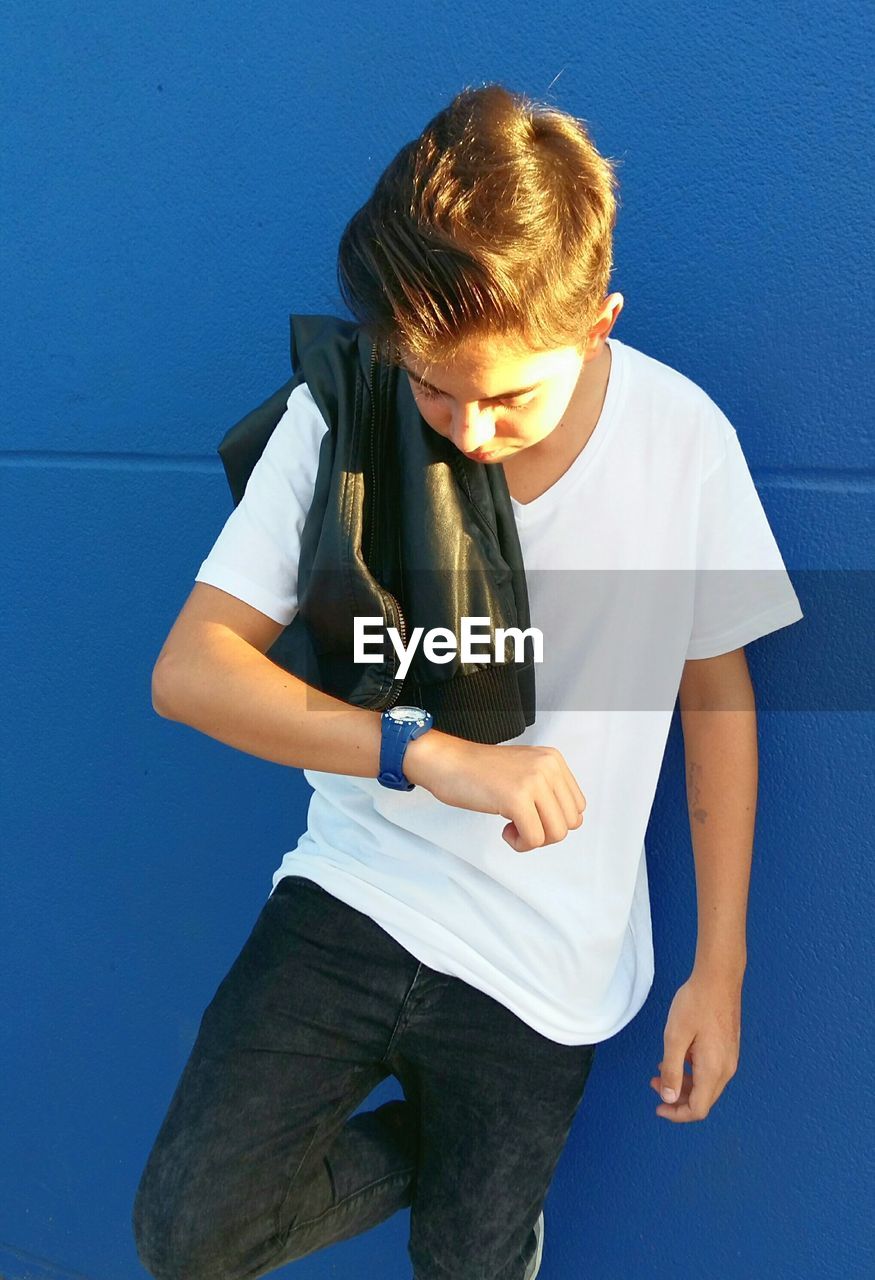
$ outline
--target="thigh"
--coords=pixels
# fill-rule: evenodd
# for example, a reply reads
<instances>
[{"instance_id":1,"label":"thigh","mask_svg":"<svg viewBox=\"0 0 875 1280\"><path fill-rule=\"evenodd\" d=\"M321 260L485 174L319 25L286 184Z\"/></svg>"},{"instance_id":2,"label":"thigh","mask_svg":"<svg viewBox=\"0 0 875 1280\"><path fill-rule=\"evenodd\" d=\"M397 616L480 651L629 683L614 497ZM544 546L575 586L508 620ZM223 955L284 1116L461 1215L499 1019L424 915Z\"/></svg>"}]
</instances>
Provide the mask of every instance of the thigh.
<instances>
[{"instance_id":1,"label":"thigh","mask_svg":"<svg viewBox=\"0 0 875 1280\"><path fill-rule=\"evenodd\" d=\"M417 1280L452 1276L458 1280L517 1280L522 1277L533 1240L532 1232L579 1106L594 1057L596 1045L561 1045L539 1034L500 1003L457 978L446 978L411 1016L398 1040L391 1064L409 1096L416 1098L419 1116L419 1165L411 1208L409 1249Z\"/></svg>"},{"instance_id":2,"label":"thigh","mask_svg":"<svg viewBox=\"0 0 875 1280\"><path fill-rule=\"evenodd\" d=\"M199 1031L144 1170L134 1205L134 1227L142 1254L155 1260L233 1259L235 1267L257 1266L268 1245L288 1226L283 1206L319 1136L342 1122L390 1072L381 1061L398 1009L384 956L369 969L367 920L312 882L291 876L265 903L248 938L203 1015Z\"/></svg>"}]
</instances>

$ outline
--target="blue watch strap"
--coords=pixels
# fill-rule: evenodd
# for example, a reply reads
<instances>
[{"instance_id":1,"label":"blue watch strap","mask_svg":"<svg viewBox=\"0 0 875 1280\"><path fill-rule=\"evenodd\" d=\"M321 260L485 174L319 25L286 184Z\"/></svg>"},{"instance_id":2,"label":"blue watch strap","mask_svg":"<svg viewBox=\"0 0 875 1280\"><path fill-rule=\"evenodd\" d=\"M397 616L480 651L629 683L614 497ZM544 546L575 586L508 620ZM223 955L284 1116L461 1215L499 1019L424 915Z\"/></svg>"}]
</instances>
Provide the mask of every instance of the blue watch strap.
<instances>
[{"instance_id":1,"label":"blue watch strap","mask_svg":"<svg viewBox=\"0 0 875 1280\"><path fill-rule=\"evenodd\" d=\"M384 715L382 719L382 741L381 745L379 782L388 787L401 790L411 790L414 786L404 776L402 770L403 758L408 744L411 739L410 731L414 725L395 720Z\"/></svg>"},{"instance_id":2,"label":"blue watch strap","mask_svg":"<svg viewBox=\"0 0 875 1280\"><path fill-rule=\"evenodd\" d=\"M403 760L409 743L420 736L432 727L433 721L431 714L420 708L410 708L419 713L419 718L403 720L394 718L385 711L381 718L381 732L380 771L377 778L381 784L392 789L408 791L414 789L414 784L410 783L403 773Z\"/></svg>"}]
</instances>

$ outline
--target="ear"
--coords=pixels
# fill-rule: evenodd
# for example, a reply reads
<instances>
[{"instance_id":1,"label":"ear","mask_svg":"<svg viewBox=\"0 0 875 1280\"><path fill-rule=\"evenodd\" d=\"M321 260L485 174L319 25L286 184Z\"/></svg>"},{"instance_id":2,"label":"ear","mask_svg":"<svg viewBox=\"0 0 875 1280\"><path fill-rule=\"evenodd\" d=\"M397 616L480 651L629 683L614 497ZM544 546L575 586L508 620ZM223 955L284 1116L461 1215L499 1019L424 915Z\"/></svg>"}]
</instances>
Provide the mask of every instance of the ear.
<instances>
[{"instance_id":1,"label":"ear","mask_svg":"<svg viewBox=\"0 0 875 1280\"><path fill-rule=\"evenodd\" d=\"M607 297L596 321L591 328L586 338L579 348L585 359L592 359L600 351L605 339L609 336L624 305L624 299L622 294L615 292Z\"/></svg>"},{"instance_id":2,"label":"ear","mask_svg":"<svg viewBox=\"0 0 875 1280\"><path fill-rule=\"evenodd\" d=\"M624 306L624 296L618 292L614 292L607 297L595 327L599 328L602 339L606 338L610 333Z\"/></svg>"}]
</instances>

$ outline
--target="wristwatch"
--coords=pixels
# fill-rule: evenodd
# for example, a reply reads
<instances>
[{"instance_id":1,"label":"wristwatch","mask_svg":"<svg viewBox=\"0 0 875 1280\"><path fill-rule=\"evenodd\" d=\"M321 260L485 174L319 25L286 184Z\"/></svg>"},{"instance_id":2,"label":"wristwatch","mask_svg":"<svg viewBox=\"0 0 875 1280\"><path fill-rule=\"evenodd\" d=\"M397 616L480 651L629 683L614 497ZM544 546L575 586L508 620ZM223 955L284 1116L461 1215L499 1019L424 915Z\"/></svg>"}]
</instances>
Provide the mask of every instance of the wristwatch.
<instances>
[{"instance_id":1,"label":"wristwatch","mask_svg":"<svg viewBox=\"0 0 875 1280\"><path fill-rule=\"evenodd\" d=\"M380 771L377 779L382 785L392 789L408 791L414 789L414 785L407 780L402 771L403 758L409 743L419 737L433 726L433 717L427 710L413 706L396 706L383 712L381 716L381 726L382 736L380 756Z\"/></svg>"}]
</instances>

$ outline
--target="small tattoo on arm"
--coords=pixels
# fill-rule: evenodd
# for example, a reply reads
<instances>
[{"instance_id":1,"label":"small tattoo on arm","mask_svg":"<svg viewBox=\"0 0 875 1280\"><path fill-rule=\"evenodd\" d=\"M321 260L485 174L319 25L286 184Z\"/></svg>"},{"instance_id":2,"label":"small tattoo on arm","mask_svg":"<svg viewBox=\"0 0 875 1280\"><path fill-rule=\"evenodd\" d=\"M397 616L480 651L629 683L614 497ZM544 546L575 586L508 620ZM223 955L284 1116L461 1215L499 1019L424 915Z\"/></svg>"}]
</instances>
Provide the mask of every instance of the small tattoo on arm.
<instances>
[{"instance_id":1,"label":"small tattoo on arm","mask_svg":"<svg viewBox=\"0 0 875 1280\"><path fill-rule=\"evenodd\" d=\"M690 816L697 822L704 823L707 819L708 811L699 805L699 781L701 777L702 769L701 765L691 761L688 770L688 800Z\"/></svg>"}]
</instances>

